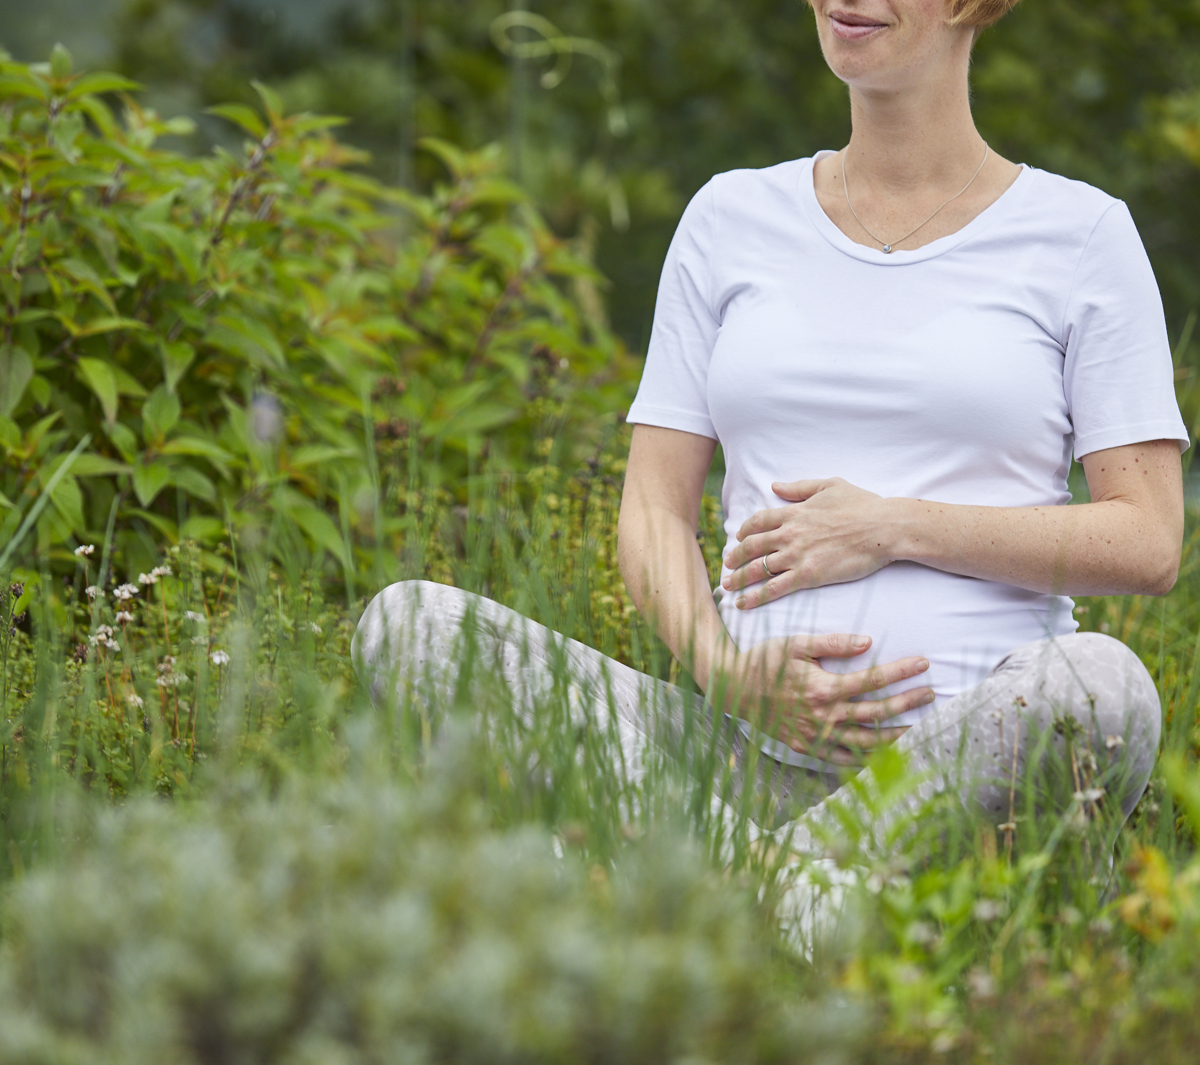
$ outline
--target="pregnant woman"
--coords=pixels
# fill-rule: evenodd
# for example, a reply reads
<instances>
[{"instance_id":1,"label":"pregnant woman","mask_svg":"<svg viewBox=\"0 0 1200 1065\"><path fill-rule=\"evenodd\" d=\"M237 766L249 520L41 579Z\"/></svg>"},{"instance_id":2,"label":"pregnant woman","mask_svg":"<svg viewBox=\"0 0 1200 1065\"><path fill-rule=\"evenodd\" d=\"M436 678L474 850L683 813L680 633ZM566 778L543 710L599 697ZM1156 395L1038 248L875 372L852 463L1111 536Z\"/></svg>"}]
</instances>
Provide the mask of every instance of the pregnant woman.
<instances>
[{"instance_id":1,"label":"pregnant woman","mask_svg":"<svg viewBox=\"0 0 1200 1065\"><path fill-rule=\"evenodd\" d=\"M709 696L703 703L569 641L565 649L580 678L603 683L631 752L648 732L669 733L691 709L709 722L737 767L751 759L781 805L806 805L875 746L896 742L936 788L957 788L975 817L1000 825L1011 818L1010 782L1030 774L1033 754L1071 734L1093 750L1100 787L1090 794L1117 827L1143 793L1157 749L1161 710L1150 676L1128 647L1104 635L1077 633L1070 594L1167 593L1178 571L1183 524L1180 454L1188 439L1176 404L1161 302L1147 257L1126 206L1095 188L1000 158L981 138L970 113L968 70L974 38L1017 0L811 0L826 62L849 89L853 133L847 147L765 169L728 172L709 181L686 209L665 263L643 380L628 420L635 424L619 527L621 568L636 604ZM551 634L501 607L453 589L412 582L385 589L368 610L356 639L357 662L376 688L410 678L426 663L446 658L463 616L476 616L513 684L539 689ZM718 444L723 448L727 544L720 587L712 593L695 535L703 486ZM1083 465L1092 502L1067 507L1071 456Z\"/></svg>"}]
</instances>

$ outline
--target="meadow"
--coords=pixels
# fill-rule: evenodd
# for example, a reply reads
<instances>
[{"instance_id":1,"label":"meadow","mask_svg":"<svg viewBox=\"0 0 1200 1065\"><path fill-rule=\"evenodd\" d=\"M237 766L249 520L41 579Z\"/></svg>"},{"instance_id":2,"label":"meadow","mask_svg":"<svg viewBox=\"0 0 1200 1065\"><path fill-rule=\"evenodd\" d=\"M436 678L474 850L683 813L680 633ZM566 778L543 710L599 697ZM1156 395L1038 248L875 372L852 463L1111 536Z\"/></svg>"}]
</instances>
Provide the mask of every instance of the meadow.
<instances>
[{"instance_id":1,"label":"meadow","mask_svg":"<svg viewBox=\"0 0 1200 1065\"><path fill-rule=\"evenodd\" d=\"M353 672L349 641L367 598L389 581L418 577L481 592L653 675L690 685L630 604L616 567L615 532L628 432L616 415L637 365L589 310L601 280L579 246L554 236L490 156L429 144L446 177L427 197L386 188L361 174L322 118L290 114L264 85L258 110L232 104L217 115L245 133L242 150L186 159L157 144L170 130L115 75L79 74L62 51L46 65L0 64L0 291L5 299L0 374L0 1061L391 1062L896 1062L1191 1062L1197 1040L1200 788L1200 532L1191 514L1179 582L1168 597L1080 600L1079 624L1128 641L1156 678L1166 715L1162 756L1148 791L1120 838L1111 872L1092 844L1086 797L1048 815L1017 794L1011 832L964 823L950 798L931 801L911 832L875 839L876 815L915 786L895 754L878 755L860 786L863 817L845 819L820 856L792 854L787 827L764 834L764 800L750 792L725 807L725 770L708 747L655 753L638 781L623 775L602 700L583 699L561 662L553 689L530 705L516 702L467 633L449 673L372 702ZM840 902L810 935L788 918L796 884ZM711 569L720 550L718 504L706 499L699 537ZM1181 401L1192 423L1196 390L1181 362Z\"/></svg>"}]
</instances>

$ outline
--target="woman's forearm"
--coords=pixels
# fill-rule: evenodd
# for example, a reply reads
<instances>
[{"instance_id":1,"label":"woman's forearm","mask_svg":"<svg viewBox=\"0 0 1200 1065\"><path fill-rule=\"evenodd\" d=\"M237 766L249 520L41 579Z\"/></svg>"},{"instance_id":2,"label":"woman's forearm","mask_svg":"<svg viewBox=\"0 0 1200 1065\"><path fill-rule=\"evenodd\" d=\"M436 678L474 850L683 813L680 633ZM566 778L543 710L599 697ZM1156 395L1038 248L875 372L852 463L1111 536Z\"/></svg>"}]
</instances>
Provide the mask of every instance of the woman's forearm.
<instances>
[{"instance_id":1,"label":"woman's forearm","mask_svg":"<svg viewBox=\"0 0 1200 1065\"><path fill-rule=\"evenodd\" d=\"M1178 572L1181 530L1170 528L1153 513L1148 513L1130 502L1113 500L1073 506L1010 508L953 505L908 499L882 500L887 519L883 524L892 540L887 552L894 560L909 560L954 573L995 581L1037 591L1073 595L1136 593L1158 595L1171 590Z\"/></svg>"},{"instance_id":2,"label":"woman's forearm","mask_svg":"<svg viewBox=\"0 0 1200 1065\"><path fill-rule=\"evenodd\" d=\"M1074 595L1109 594L1166 594L1174 584L1179 567L1183 530L1183 496L1179 450L1176 441L1161 439L1085 455L1083 462L1094 502L1075 506L1011 508L954 506L918 500L884 500L896 556L955 573L993 580L1037 591Z\"/></svg>"}]
</instances>

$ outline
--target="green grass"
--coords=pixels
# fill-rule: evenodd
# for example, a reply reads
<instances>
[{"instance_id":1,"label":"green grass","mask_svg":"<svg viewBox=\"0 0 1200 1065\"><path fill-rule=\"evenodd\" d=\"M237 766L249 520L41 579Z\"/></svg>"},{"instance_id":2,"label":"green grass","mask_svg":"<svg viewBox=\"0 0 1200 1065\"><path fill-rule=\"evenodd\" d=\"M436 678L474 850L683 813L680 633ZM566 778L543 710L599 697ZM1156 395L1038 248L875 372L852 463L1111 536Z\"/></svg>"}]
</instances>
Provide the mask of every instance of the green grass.
<instances>
[{"instance_id":1,"label":"green grass","mask_svg":"<svg viewBox=\"0 0 1200 1065\"><path fill-rule=\"evenodd\" d=\"M1195 1044L1200 884L1192 831L1200 816L1197 726L1200 695L1200 561L1191 535L1179 584L1169 597L1081 601L1081 625L1124 638L1152 669L1167 709L1163 764L1120 841L1112 884L1099 880L1087 836L1067 815L1021 821L1012 855L994 832L963 824L944 803L928 808L917 831L883 854L862 844L871 825L849 823L831 851L854 879L840 922L807 959L787 946L774 912L796 867L819 879L830 870L790 858L784 836L754 839L751 799L724 819L713 814L711 765L697 774L664 753L636 786L614 769L613 738L602 719L580 723L562 689L523 715L467 645L459 669L479 675L447 696L423 690L376 709L351 672L348 643L366 590L397 574L452 582L485 593L643 669L687 683L629 605L615 568L615 514L622 470L619 439L571 476L549 465L523 478L477 475L465 507L443 492L384 489L405 530L400 552L385 565L362 543L353 600L282 534L209 554L186 544L161 554L169 573L137 593L131 621L116 621L113 589L135 573L106 578L107 599L88 600L106 545L65 574L48 564L3 578L26 581L24 593L0 592L3 704L0 710L0 1061L930 1061L1191 1061ZM868 800L884 805L911 785L896 758L879 758ZM718 546L710 503L703 545L712 563ZM114 629L83 655L102 624Z\"/></svg>"}]
</instances>

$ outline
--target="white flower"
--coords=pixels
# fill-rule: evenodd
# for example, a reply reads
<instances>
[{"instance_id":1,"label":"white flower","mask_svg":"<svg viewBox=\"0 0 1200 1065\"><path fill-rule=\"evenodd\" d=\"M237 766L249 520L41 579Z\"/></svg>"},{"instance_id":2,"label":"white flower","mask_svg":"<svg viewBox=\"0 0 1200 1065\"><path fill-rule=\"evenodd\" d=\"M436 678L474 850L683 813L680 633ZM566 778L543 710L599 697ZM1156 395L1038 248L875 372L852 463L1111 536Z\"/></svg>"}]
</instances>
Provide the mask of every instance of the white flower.
<instances>
[{"instance_id":1,"label":"white flower","mask_svg":"<svg viewBox=\"0 0 1200 1065\"><path fill-rule=\"evenodd\" d=\"M1123 738L1119 735L1111 735L1105 738L1105 745L1107 749L1111 751L1123 746L1125 742Z\"/></svg>"},{"instance_id":2,"label":"white flower","mask_svg":"<svg viewBox=\"0 0 1200 1065\"><path fill-rule=\"evenodd\" d=\"M173 576L172 570L167 565L161 565L154 568L151 572L150 576L158 578L159 577Z\"/></svg>"},{"instance_id":3,"label":"white flower","mask_svg":"<svg viewBox=\"0 0 1200 1065\"><path fill-rule=\"evenodd\" d=\"M164 656L162 662L157 666L159 673L167 673L172 671L176 661L175 657L169 654Z\"/></svg>"},{"instance_id":4,"label":"white flower","mask_svg":"<svg viewBox=\"0 0 1200 1065\"><path fill-rule=\"evenodd\" d=\"M93 635L89 637L89 644L94 647L101 643L107 646L113 635L113 630L110 626L101 624Z\"/></svg>"},{"instance_id":5,"label":"white flower","mask_svg":"<svg viewBox=\"0 0 1200 1065\"><path fill-rule=\"evenodd\" d=\"M159 687L165 688L178 686L185 678L178 674L170 673L158 677L156 682Z\"/></svg>"},{"instance_id":6,"label":"white flower","mask_svg":"<svg viewBox=\"0 0 1200 1065\"><path fill-rule=\"evenodd\" d=\"M127 611L121 610L115 616L115 620L119 623L128 623L133 621L134 619L133 615Z\"/></svg>"},{"instance_id":7,"label":"white flower","mask_svg":"<svg viewBox=\"0 0 1200 1065\"><path fill-rule=\"evenodd\" d=\"M118 600L127 601L137 594L139 590L138 586L134 584L126 583L114 589L114 595Z\"/></svg>"},{"instance_id":8,"label":"white flower","mask_svg":"<svg viewBox=\"0 0 1200 1065\"><path fill-rule=\"evenodd\" d=\"M110 650L114 652L120 652L120 644L110 638L104 641L105 646Z\"/></svg>"},{"instance_id":9,"label":"white flower","mask_svg":"<svg viewBox=\"0 0 1200 1065\"><path fill-rule=\"evenodd\" d=\"M207 620L205 615L196 611L188 610L184 612L187 620L201 624L205 624Z\"/></svg>"},{"instance_id":10,"label":"white flower","mask_svg":"<svg viewBox=\"0 0 1200 1065\"><path fill-rule=\"evenodd\" d=\"M102 599L106 598L104 591L99 587L94 585L90 585L84 590L89 599Z\"/></svg>"},{"instance_id":11,"label":"white flower","mask_svg":"<svg viewBox=\"0 0 1200 1065\"><path fill-rule=\"evenodd\" d=\"M226 651L222 650L215 650L210 656L211 661L218 666L227 665L230 661L230 657Z\"/></svg>"},{"instance_id":12,"label":"white flower","mask_svg":"<svg viewBox=\"0 0 1200 1065\"><path fill-rule=\"evenodd\" d=\"M80 557L91 556L94 552L95 548L94 545L89 544L85 545L81 545L75 549L74 553L76 557Z\"/></svg>"},{"instance_id":13,"label":"white flower","mask_svg":"<svg viewBox=\"0 0 1200 1065\"><path fill-rule=\"evenodd\" d=\"M207 644L208 640L208 636L204 634L198 634L200 635L192 636L190 642L196 646L202 646Z\"/></svg>"},{"instance_id":14,"label":"white flower","mask_svg":"<svg viewBox=\"0 0 1200 1065\"><path fill-rule=\"evenodd\" d=\"M312 633L317 634L321 634L323 630L319 624L315 622L309 622L308 627Z\"/></svg>"},{"instance_id":15,"label":"white flower","mask_svg":"<svg viewBox=\"0 0 1200 1065\"><path fill-rule=\"evenodd\" d=\"M156 570L149 574L141 573L138 577L138 584L145 586L151 585L157 582L159 578Z\"/></svg>"},{"instance_id":16,"label":"white flower","mask_svg":"<svg viewBox=\"0 0 1200 1065\"><path fill-rule=\"evenodd\" d=\"M130 692L126 697L128 702L133 706L139 709L144 708L144 700L135 693Z\"/></svg>"}]
</instances>

